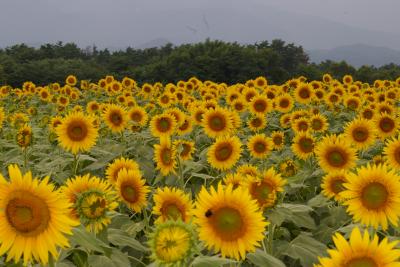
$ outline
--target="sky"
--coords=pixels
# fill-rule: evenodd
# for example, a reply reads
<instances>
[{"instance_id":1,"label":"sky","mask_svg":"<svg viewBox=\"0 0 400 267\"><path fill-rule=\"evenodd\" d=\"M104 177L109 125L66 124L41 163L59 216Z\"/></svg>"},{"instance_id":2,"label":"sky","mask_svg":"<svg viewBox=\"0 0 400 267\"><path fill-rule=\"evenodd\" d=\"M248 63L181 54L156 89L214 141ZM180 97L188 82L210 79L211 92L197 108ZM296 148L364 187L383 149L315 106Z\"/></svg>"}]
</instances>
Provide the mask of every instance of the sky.
<instances>
[{"instance_id":1,"label":"sky","mask_svg":"<svg viewBox=\"0 0 400 267\"><path fill-rule=\"evenodd\" d=\"M230 41L251 42L274 38L282 38L315 49L322 49L343 44L359 43L371 43L396 49L400 44L400 18L397 14L400 7L400 1L394 0L250 0L67 0L0 0L0 48L22 42L33 45L59 41L74 42L83 47L94 44L100 47L111 47L122 48L128 46L139 46L160 38L176 44L201 41L208 37ZM337 40L324 31L318 24L338 36ZM381 40L375 42L371 36Z\"/></svg>"}]
</instances>

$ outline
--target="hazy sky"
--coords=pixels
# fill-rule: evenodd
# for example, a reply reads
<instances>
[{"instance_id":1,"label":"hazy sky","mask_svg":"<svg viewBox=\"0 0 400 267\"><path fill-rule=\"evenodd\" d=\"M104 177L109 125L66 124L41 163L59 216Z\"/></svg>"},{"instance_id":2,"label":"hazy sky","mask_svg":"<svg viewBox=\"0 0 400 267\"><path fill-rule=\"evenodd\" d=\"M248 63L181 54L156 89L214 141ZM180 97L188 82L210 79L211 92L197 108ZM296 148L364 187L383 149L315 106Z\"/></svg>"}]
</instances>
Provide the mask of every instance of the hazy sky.
<instances>
[{"instance_id":1,"label":"hazy sky","mask_svg":"<svg viewBox=\"0 0 400 267\"><path fill-rule=\"evenodd\" d=\"M288 38L292 41L307 45L313 48L326 48L329 44L316 41L314 46L312 40L302 40L293 31L305 31L309 29L299 28L289 17L313 18L319 24L319 19L323 19L324 23L335 22L341 27L352 26L352 33L358 29L390 33L389 37L400 38L400 17L398 13L400 9L400 1L395 0L213 0L68 0L0 0L0 47L22 42L35 45L59 40L77 42L81 47L95 43L101 47L107 46L122 47L129 45L140 45L157 38L164 38L176 43L201 40L209 36L217 38L242 41L249 37L250 42L257 39L275 37ZM225 34L230 25L236 24L235 18L242 10L246 10L246 15L249 19L248 23L258 22L267 24L271 21L269 32L259 36L249 34L239 28L233 33ZM201 23L208 25L206 19L212 22L214 32L206 33L200 31ZM204 18L191 19L196 9L201 9ZM273 15L278 13L289 18L283 21L272 20ZM213 10L218 10L218 18L212 17ZM389 47L396 48L398 43L392 42ZM285 34L280 35L280 31L286 30ZM384 45L384 39L377 45ZM245 25L246 19L240 18ZM248 25L242 29L247 29L252 26ZM324 38L322 35L314 38Z\"/></svg>"}]
</instances>

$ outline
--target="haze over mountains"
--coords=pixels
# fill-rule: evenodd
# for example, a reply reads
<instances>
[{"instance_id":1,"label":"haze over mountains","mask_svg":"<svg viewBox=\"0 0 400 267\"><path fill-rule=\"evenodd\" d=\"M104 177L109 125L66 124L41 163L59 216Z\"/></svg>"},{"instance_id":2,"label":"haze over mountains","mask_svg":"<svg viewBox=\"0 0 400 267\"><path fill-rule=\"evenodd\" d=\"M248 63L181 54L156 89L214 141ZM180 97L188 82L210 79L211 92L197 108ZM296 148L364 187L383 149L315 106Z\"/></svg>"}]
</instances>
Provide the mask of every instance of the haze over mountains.
<instances>
[{"instance_id":1,"label":"haze over mountains","mask_svg":"<svg viewBox=\"0 0 400 267\"><path fill-rule=\"evenodd\" d=\"M32 1L15 0L0 4L0 48L22 42L32 45L60 41L77 43L81 47L96 44L99 48L123 49L129 46L137 48L156 46L170 42L176 45L203 41L207 38L242 43L252 43L264 40L280 39L302 45L310 54L311 60L317 62L326 59L339 60L343 59L357 66L365 64L380 65L392 62L400 64L400 53L395 49L400 49L400 34L354 26L318 16L306 15L286 10L257 0L241 1L237 0L201 1L181 1L173 0L161 2L120 0L118 6L112 1L98 0L97 2L92 0L80 1L78 5L74 5L69 1L36 0ZM94 8L94 4L102 8Z\"/></svg>"}]
</instances>

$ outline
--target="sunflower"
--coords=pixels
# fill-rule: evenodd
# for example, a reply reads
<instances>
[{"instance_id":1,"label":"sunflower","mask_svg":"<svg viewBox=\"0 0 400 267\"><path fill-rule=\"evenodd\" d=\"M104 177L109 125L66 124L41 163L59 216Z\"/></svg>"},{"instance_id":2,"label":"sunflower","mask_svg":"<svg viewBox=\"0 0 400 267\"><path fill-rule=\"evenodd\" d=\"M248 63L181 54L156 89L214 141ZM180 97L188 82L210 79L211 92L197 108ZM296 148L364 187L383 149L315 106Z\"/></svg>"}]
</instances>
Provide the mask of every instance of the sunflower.
<instances>
[{"instance_id":1,"label":"sunflower","mask_svg":"<svg viewBox=\"0 0 400 267\"><path fill-rule=\"evenodd\" d=\"M350 173L348 177L348 183L344 184L345 189L340 195L347 200L343 203L347 208L347 212L353 216L353 220L357 222L361 221L362 224L376 228L381 225L383 230L387 229L389 220L394 226L398 226L400 214L400 178L394 170L389 170L386 165L370 165L361 167L357 169L357 173Z\"/></svg>"},{"instance_id":2,"label":"sunflower","mask_svg":"<svg viewBox=\"0 0 400 267\"><path fill-rule=\"evenodd\" d=\"M168 139L161 138L163 139L160 139L160 144L155 144L154 147L154 161L155 161L157 165L156 169L160 170L162 174L162 175L166 176L170 173L175 173L176 165L177 165L176 156L176 150L175 146L171 145L171 141Z\"/></svg>"},{"instance_id":3,"label":"sunflower","mask_svg":"<svg viewBox=\"0 0 400 267\"><path fill-rule=\"evenodd\" d=\"M247 177L247 175L253 176L257 176L259 173L257 167L253 165L249 164L245 164L238 167L237 166L236 172L239 176L240 175L244 177Z\"/></svg>"},{"instance_id":4,"label":"sunflower","mask_svg":"<svg viewBox=\"0 0 400 267\"><path fill-rule=\"evenodd\" d=\"M291 127L291 119L292 121L291 117L292 117L290 113L285 113L287 114L284 114L280 117L279 122L280 120L280 124L282 128L286 129Z\"/></svg>"},{"instance_id":5,"label":"sunflower","mask_svg":"<svg viewBox=\"0 0 400 267\"><path fill-rule=\"evenodd\" d=\"M270 154L274 146L272 140L269 138L264 135L266 134L256 134L258 135L251 136L248 141L247 146L248 149L252 157L261 159L266 157L266 156Z\"/></svg>"},{"instance_id":6,"label":"sunflower","mask_svg":"<svg viewBox=\"0 0 400 267\"><path fill-rule=\"evenodd\" d=\"M385 146L383 153L385 156L390 167L400 170L400 140L397 138L393 138L389 140L388 140Z\"/></svg>"},{"instance_id":7,"label":"sunflower","mask_svg":"<svg viewBox=\"0 0 400 267\"><path fill-rule=\"evenodd\" d=\"M327 123L327 119L324 115L318 114L314 114L316 115L311 116L309 120L311 130L312 130L315 132L323 132L327 130L329 125L328 121Z\"/></svg>"},{"instance_id":8,"label":"sunflower","mask_svg":"<svg viewBox=\"0 0 400 267\"><path fill-rule=\"evenodd\" d=\"M177 123L175 117L171 114L160 114L153 117L150 122L150 129L153 136L158 137L167 137L171 136L174 132L177 126Z\"/></svg>"},{"instance_id":9,"label":"sunflower","mask_svg":"<svg viewBox=\"0 0 400 267\"><path fill-rule=\"evenodd\" d=\"M74 75L70 75L66 78L65 83L70 86L75 86L77 83L77 79Z\"/></svg>"},{"instance_id":10,"label":"sunflower","mask_svg":"<svg viewBox=\"0 0 400 267\"><path fill-rule=\"evenodd\" d=\"M276 150L281 150L284 146L285 145L284 141L284 132L280 131L275 131L271 133L271 139L273 143L273 148Z\"/></svg>"},{"instance_id":11,"label":"sunflower","mask_svg":"<svg viewBox=\"0 0 400 267\"><path fill-rule=\"evenodd\" d=\"M154 231L149 238L149 246L152 252L151 258L157 262L157 266L189 266L196 248L196 242L197 240L195 232L192 226L181 221L170 221L157 225Z\"/></svg>"},{"instance_id":12,"label":"sunflower","mask_svg":"<svg viewBox=\"0 0 400 267\"><path fill-rule=\"evenodd\" d=\"M118 172L118 176L117 181L115 185L115 188L117 192L119 197L128 207L136 212L140 212L142 208L146 206L147 202L146 201L146 196L150 190L148 186L145 185L145 180L143 179L139 170L126 169L122 169L122 170Z\"/></svg>"},{"instance_id":13,"label":"sunflower","mask_svg":"<svg viewBox=\"0 0 400 267\"><path fill-rule=\"evenodd\" d=\"M266 127L266 119L264 115L257 115L252 118L248 120L248 126L252 131L256 132L262 130Z\"/></svg>"},{"instance_id":14,"label":"sunflower","mask_svg":"<svg viewBox=\"0 0 400 267\"><path fill-rule=\"evenodd\" d=\"M121 133L126 127L128 122L128 118L126 110L122 107L118 105L112 104L108 104L110 105L107 105L103 114L102 115L103 119L108 127L110 128L113 133Z\"/></svg>"},{"instance_id":15,"label":"sunflower","mask_svg":"<svg viewBox=\"0 0 400 267\"><path fill-rule=\"evenodd\" d=\"M361 112L361 117L368 120L373 120L375 115L375 114L374 110L369 107L365 107Z\"/></svg>"},{"instance_id":16,"label":"sunflower","mask_svg":"<svg viewBox=\"0 0 400 267\"><path fill-rule=\"evenodd\" d=\"M73 204L74 209L71 213L71 217L80 219L81 223L86 226L86 229L92 232L97 233L101 231L106 226L111 223L111 219L109 213L115 209L119 204L115 201L115 194L110 183L95 176L91 176L89 173L83 176L76 176L67 180L65 184L62 188L63 193L68 199L71 204Z\"/></svg>"},{"instance_id":17,"label":"sunflower","mask_svg":"<svg viewBox=\"0 0 400 267\"><path fill-rule=\"evenodd\" d=\"M239 159L241 155L241 143L239 138L235 136L231 137L225 137L217 138L214 144L209 147L207 154L207 159L212 167L221 170L225 170L229 169L234 166Z\"/></svg>"},{"instance_id":18,"label":"sunflower","mask_svg":"<svg viewBox=\"0 0 400 267\"><path fill-rule=\"evenodd\" d=\"M254 96L249 104L248 104L250 112L253 114L263 115L271 111L272 109L272 102L264 95L257 95L255 96Z\"/></svg>"},{"instance_id":19,"label":"sunflower","mask_svg":"<svg viewBox=\"0 0 400 267\"><path fill-rule=\"evenodd\" d=\"M176 188L165 187L163 188L157 188L157 189L153 197L155 204L153 207L153 214L157 216L156 223L165 222L168 220L181 220L185 222L189 222L191 218L192 210L192 206L193 206L190 195L186 193L180 189Z\"/></svg>"},{"instance_id":20,"label":"sunflower","mask_svg":"<svg viewBox=\"0 0 400 267\"><path fill-rule=\"evenodd\" d=\"M292 120L292 129L293 129L295 133L304 132L308 131L310 127L310 124L309 119L305 118L302 117L295 120Z\"/></svg>"},{"instance_id":21,"label":"sunflower","mask_svg":"<svg viewBox=\"0 0 400 267\"><path fill-rule=\"evenodd\" d=\"M88 151L95 145L98 135L98 131L96 127L94 127L93 122L91 117L86 116L81 112L74 112L69 114L64 118L59 126L55 130L58 137L58 141L61 146L65 149L72 152L74 154L81 152Z\"/></svg>"},{"instance_id":22,"label":"sunflower","mask_svg":"<svg viewBox=\"0 0 400 267\"><path fill-rule=\"evenodd\" d=\"M265 77L260 76L258 77L254 80L255 86L260 88L262 89L267 86L267 81Z\"/></svg>"},{"instance_id":23,"label":"sunflower","mask_svg":"<svg viewBox=\"0 0 400 267\"><path fill-rule=\"evenodd\" d=\"M324 267L396 267L400 266L400 249L393 248L398 244L398 241L389 242L388 238L385 237L380 243L377 233L371 239L368 231L364 231L363 236L358 227L355 227L350 234L350 239L348 242L340 233L336 233L333 237L333 240L336 247L337 248L328 250L329 257L319 257L319 264L314 267Z\"/></svg>"},{"instance_id":24,"label":"sunflower","mask_svg":"<svg viewBox=\"0 0 400 267\"><path fill-rule=\"evenodd\" d=\"M49 176L41 180L33 178L31 172L23 174L16 165L10 165L8 168L10 180L8 183L0 174L0 255L7 253L7 261L13 259L16 263L20 262L21 255L26 266L34 260L44 265L48 264L49 253L56 258L58 257L57 247L65 248L69 246L68 238L64 235L72 235L72 227L77 226L79 223L69 217L71 210L71 205L49 181Z\"/></svg>"},{"instance_id":25,"label":"sunflower","mask_svg":"<svg viewBox=\"0 0 400 267\"><path fill-rule=\"evenodd\" d=\"M174 142L174 146L175 146L179 153L180 158L183 160L188 160L192 159L192 154L194 153L195 149L195 142L191 141L183 140L175 140Z\"/></svg>"},{"instance_id":26,"label":"sunflower","mask_svg":"<svg viewBox=\"0 0 400 267\"><path fill-rule=\"evenodd\" d=\"M17 143L22 149L26 149L27 147L31 145L32 141L32 128L28 125L26 124L20 128L17 133L16 138Z\"/></svg>"},{"instance_id":27,"label":"sunflower","mask_svg":"<svg viewBox=\"0 0 400 267\"><path fill-rule=\"evenodd\" d=\"M146 125L148 119L148 115L144 108L139 106L134 106L136 107L132 107L128 112L128 117L134 124L142 127Z\"/></svg>"},{"instance_id":28,"label":"sunflower","mask_svg":"<svg viewBox=\"0 0 400 267\"><path fill-rule=\"evenodd\" d=\"M224 185L229 186L227 185L232 185L233 189L235 189L238 187L243 185L246 179L245 176L239 173L229 173L222 180Z\"/></svg>"},{"instance_id":29,"label":"sunflower","mask_svg":"<svg viewBox=\"0 0 400 267\"><path fill-rule=\"evenodd\" d=\"M290 111L293 108L294 104L294 100L290 94L286 93L285 94L278 96L275 101L276 105L276 110L282 112L282 113L286 113Z\"/></svg>"},{"instance_id":30,"label":"sunflower","mask_svg":"<svg viewBox=\"0 0 400 267\"><path fill-rule=\"evenodd\" d=\"M294 95L297 103L308 104L312 101L314 95L314 91L310 85L306 83L301 83L303 84L298 85L294 91Z\"/></svg>"},{"instance_id":31,"label":"sunflower","mask_svg":"<svg viewBox=\"0 0 400 267\"><path fill-rule=\"evenodd\" d=\"M56 128L62 123L62 117L58 116L53 116L55 117L52 117L50 121L50 126L49 124L51 131L55 132Z\"/></svg>"},{"instance_id":32,"label":"sunflower","mask_svg":"<svg viewBox=\"0 0 400 267\"><path fill-rule=\"evenodd\" d=\"M343 83L345 84L349 84L353 83L353 77L350 75L345 75L343 78Z\"/></svg>"},{"instance_id":33,"label":"sunflower","mask_svg":"<svg viewBox=\"0 0 400 267\"><path fill-rule=\"evenodd\" d=\"M344 130L344 135L347 139L351 141L354 146L358 149L365 149L374 144L376 137L376 128L375 130L374 125L371 121L361 118L352 121L347 124Z\"/></svg>"},{"instance_id":34,"label":"sunflower","mask_svg":"<svg viewBox=\"0 0 400 267\"><path fill-rule=\"evenodd\" d=\"M231 184L224 188L220 183L216 191L212 186L209 193L204 186L198 195L194 212L195 218L195 222L199 227L199 239L203 241L208 249L213 249L218 252L220 251L223 257L229 257L237 259L244 259L247 252L255 251L255 247L260 245L260 241L263 240L265 227L268 223L264 219L262 212L259 209L256 201L252 199L247 190L240 187L234 190Z\"/></svg>"},{"instance_id":35,"label":"sunflower","mask_svg":"<svg viewBox=\"0 0 400 267\"><path fill-rule=\"evenodd\" d=\"M233 109L237 112L243 112L248 108L248 104L243 98L239 98L234 100L230 103L230 104Z\"/></svg>"},{"instance_id":36,"label":"sunflower","mask_svg":"<svg viewBox=\"0 0 400 267\"><path fill-rule=\"evenodd\" d=\"M287 182L286 180L281 178L281 175L276 173L272 167L267 170L263 172L260 176L248 176L244 186L247 188L252 198L256 200L260 208L266 208L271 207L275 204L277 193L283 191L283 187Z\"/></svg>"},{"instance_id":37,"label":"sunflower","mask_svg":"<svg viewBox=\"0 0 400 267\"><path fill-rule=\"evenodd\" d=\"M229 135L233 129L232 119L228 110L221 108L217 108L215 109L211 109L204 113L203 117L202 124L204 131L209 137L214 138L220 137L225 135Z\"/></svg>"},{"instance_id":38,"label":"sunflower","mask_svg":"<svg viewBox=\"0 0 400 267\"><path fill-rule=\"evenodd\" d=\"M376 115L375 120L374 119L375 126L378 131L378 136L382 139L392 136L396 133L399 127L398 119L394 116L386 113L381 113L383 114Z\"/></svg>"},{"instance_id":39,"label":"sunflower","mask_svg":"<svg viewBox=\"0 0 400 267\"><path fill-rule=\"evenodd\" d=\"M342 170L347 170L355 166L356 160L356 150L350 146L352 144L341 136L331 135L327 136L320 141L316 147L315 152L317 156L321 168L327 172L332 172Z\"/></svg>"},{"instance_id":40,"label":"sunflower","mask_svg":"<svg viewBox=\"0 0 400 267\"><path fill-rule=\"evenodd\" d=\"M301 132L295 136L293 140L292 147L291 145L292 150L297 157L304 160L313 155L315 144L316 144L315 139L313 136L306 132Z\"/></svg>"},{"instance_id":41,"label":"sunflower","mask_svg":"<svg viewBox=\"0 0 400 267\"><path fill-rule=\"evenodd\" d=\"M258 95L258 91L254 88L252 87L246 87L243 92L243 95L245 99L249 104L255 96Z\"/></svg>"},{"instance_id":42,"label":"sunflower","mask_svg":"<svg viewBox=\"0 0 400 267\"><path fill-rule=\"evenodd\" d=\"M322 187L322 193L328 198L333 198L337 201L343 201L343 197L339 194L344 190L345 190L344 183L348 182L347 176L346 172L342 170L342 171L333 172L326 175L322 178L321 189Z\"/></svg>"},{"instance_id":43,"label":"sunflower","mask_svg":"<svg viewBox=\"0 0 400 267\"><path fill-rule=\"evenodd\" d=\"M129 170L139 171L140 172L138 163L137 162L133 160L128 158L120 157L121 158L114 159L114 161L107 166L105 174L107 179L111 184L115 184L118 180L118 176L120 171L124 169Z\"/></svg>"},{"instance_id":44,"label":"sunflower","mask_svg":"<svg viewBox=\"0 0 400 267\"><path fill-rule=\"evenodd\" d=\"M187 115L184 115L183 122L176 130L178 135L183 135L191 133L193 128L193 123L191 119L192 118Z\"/></svg>"},{"instance_id":45,"label":"sunflower","mask_svg":"<svg viewBox=\"0 0 400 267\"><path fill-rule=\"evenodd\" d=\"M93 100L93 101L88 102L86 106L86 111L89 113L94 113L98 111L99 111L100 107L99 103L97 101Z\"/></svg>"}]
</instances>

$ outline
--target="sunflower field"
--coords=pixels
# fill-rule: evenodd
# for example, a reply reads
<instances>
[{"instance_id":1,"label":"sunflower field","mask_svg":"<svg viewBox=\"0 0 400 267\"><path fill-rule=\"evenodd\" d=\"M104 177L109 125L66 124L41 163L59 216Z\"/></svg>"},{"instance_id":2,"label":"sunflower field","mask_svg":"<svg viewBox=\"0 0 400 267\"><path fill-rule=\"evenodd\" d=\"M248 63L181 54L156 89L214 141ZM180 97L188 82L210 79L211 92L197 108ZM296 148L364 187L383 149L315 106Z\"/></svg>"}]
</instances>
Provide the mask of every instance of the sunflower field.
<instances>
[{"instance_id":1,"label":"sunflower field","mask_svg":"<svg viewBox=\"0 0 400 267\"><path fill-rule=\"evenodd\" d=\"M306 77L299 77L278 85L269 84L265 76L234 85L200 80L194 77L177 83L139 84L128 76L119 81L110 75L96 82L80 80L71 74L63 84L36 85L26 81L20 89L0 85L0 266L115 267L131 266L226 267L241 266L282 267L286 266L321 267L400 267L399 223L400 211L400 163L399 112L400 80L378 80L371 84L355 81L349 74L338 80L326 73L320 81L308 81Z\"/></svg>"}]
</instances>

